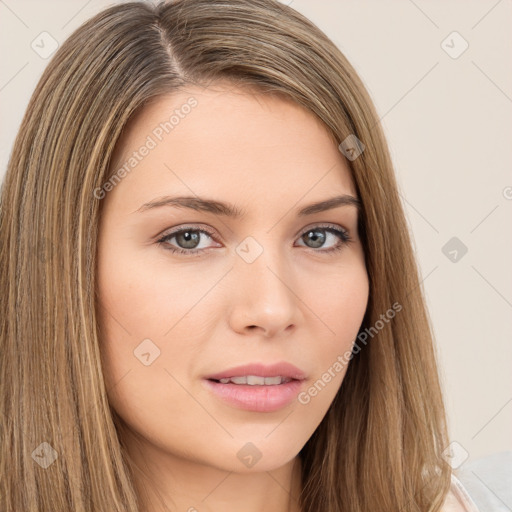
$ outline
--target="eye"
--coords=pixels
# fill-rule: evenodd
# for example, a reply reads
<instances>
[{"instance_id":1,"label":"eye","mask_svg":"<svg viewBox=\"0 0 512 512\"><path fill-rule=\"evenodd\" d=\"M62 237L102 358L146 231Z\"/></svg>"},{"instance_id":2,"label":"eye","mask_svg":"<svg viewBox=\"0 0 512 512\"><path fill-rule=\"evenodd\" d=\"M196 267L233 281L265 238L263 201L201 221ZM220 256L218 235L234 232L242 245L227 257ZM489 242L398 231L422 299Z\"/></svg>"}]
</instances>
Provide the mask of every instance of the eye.
<instances>
[{"instance_id":1,"label":"eye","mask_svg":"<svg viewBox=\"0 0 512 512\"><path fill-rule=\"evenodd\" d=\"M179 254L183 254L189 256L200 255L213 247L200 247L203 238L208 238L213 239L214 233L208 230L190 226L185 227L165 235L158 239L157 243L162 244L166 250ZM318 225L308 229L301 234L299 240L311 245L302 245L316 252L323 253L330 253L340 250L352 240L346 230L334 225L329 224L327 225ZM334 246L318 250L330 241L335 242ZM178 246L171 243L173 239Z\"/></svg>"},{"instance_id":2,"label":"eye","mask_svg":"<svg viewBox=\"0 0 512 512\"><path fill-rule=\"evenodd\" d=\"M214 234L206 230L192 227L186 227L163 236L156 242L164 245L166 249L174 253L178 253L182 254L191 255L197 254L202 252L206 249L203 247L199 247L201 240L205 235L211 239ZM183 247L176 247L168 244L172 239L176 239L176 242Z\"/></svg>"},{"instance_id":3,"label":"eye","mask_svg":"<svg viewBox=\"0 0 512 512\"><path fill-rule=\"evenodd\" d=\"M322 246L330 239L334 239L335 245L317 252L329 253L340 250L352 240L347 231L344 229L328 224L330 225L320 225L310 228L303 232L299 239L310 245L306 246L309 248L316 249Z\"/></svg>"}]
</instances>

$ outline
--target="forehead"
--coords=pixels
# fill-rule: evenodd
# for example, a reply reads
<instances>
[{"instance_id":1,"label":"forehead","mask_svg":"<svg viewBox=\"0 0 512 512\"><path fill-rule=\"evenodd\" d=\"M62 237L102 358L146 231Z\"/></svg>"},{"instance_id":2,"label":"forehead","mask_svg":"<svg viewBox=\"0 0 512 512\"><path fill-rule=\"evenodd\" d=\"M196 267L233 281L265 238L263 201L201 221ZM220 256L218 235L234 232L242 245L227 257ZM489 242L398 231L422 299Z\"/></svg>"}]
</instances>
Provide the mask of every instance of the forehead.
<instances>
[{"instance_id":1,"label":"forehead","mask_svg":"<svg viewBox=\"0 0 512 512\"><path fill-rule=\"evenodd\" d=\"M128 171L110 195L122 196L136 207L158 195L181 193L214 196L236 203L247 201L284 202L296 202L305 196L310 200L332 196L335 192L356 195L350 169L328 130L314 114L287 98L229 85L217 84L206 88L191 86L168 95L153 98L130 121L116 147L111 174L123 167Z\"/></svg>"}]
</instances>

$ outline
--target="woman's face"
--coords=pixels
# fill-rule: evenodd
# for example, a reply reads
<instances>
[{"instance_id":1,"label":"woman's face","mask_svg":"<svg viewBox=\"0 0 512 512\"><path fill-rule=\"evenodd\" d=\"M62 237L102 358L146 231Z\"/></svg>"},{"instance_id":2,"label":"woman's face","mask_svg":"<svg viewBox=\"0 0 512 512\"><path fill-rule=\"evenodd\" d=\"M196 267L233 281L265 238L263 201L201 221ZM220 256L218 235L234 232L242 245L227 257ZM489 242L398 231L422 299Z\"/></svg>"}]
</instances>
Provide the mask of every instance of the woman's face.
<instances>
[{"instance_id":1,"label":"woman's face","mask_svg":"<svg viewBox=\"0 0 512 512\"><path fill-rule=\"evenodd\" d=\"M216 88L192 88L152 101L133 119L119 144L112 169L119 179L106 185L99 237L98 285L104 371L110 404L152 460L175 458L236 472L272 470L292 460L317 428L338 391L346 371L346 356L356 337L366 309L369 289L362 246L357 233L358 208L349 202L328 209L310 206L342 195L357 197L345 160L321 123L310 113L290 101L218 84ZM238 383L219 381L238 374ZM243 375L249 375L248 384L243 384Z\"/></svg>"}]
</instances>

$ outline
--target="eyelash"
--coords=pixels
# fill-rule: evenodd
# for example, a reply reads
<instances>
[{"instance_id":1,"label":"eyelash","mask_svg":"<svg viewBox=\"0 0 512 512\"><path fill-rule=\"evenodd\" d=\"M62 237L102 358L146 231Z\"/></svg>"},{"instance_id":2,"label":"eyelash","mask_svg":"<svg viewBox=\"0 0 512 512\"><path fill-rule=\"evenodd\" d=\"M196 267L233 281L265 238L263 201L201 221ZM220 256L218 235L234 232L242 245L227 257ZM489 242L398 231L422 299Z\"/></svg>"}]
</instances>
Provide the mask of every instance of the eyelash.
<instances>
[{"instance_id":1,"label":"eyelash","mask_svg":"<svg viewBox=\"0 0 512 512\"><path fill-rule=\"evenodd\" d=\"M215 234L205 229L201 229L190 226L185 227L163 236L157 240L157 243L166 246L164 249L176 254L183 254L189 256L198 256L205 251L210 249L187 249L189 250L171 246L165 242L184 232L191 231L205 234L213 238ZM300 234L299 237L300 238L310 231L314 231L317 229L321 229L327 231L336 235L340 238L340 242L335 246L329 249L316 249L305 247L315 252L330 254L338 252L351 242L352 242L352 239L346 230L334 226L329 224L325 225L321 224L307 229Z\"/></svg>"}]
</instances>

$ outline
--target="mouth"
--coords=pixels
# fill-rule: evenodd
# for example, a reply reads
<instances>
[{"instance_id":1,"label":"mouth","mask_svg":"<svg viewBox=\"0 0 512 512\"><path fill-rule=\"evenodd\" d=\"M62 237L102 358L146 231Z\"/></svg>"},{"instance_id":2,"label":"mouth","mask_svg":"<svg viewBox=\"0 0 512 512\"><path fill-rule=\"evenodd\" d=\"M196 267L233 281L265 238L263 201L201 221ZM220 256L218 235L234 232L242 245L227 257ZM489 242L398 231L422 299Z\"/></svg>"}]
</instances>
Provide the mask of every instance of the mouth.
<instances>
[{"instance_id":1,"label":"mouth","mask_svg":"<svg viewBox=\"0 0 512 512\"><path fill-rule=\"evenodd\" d=\"M226 370L203 379L204 386L218 399L223 403L235 408L255 412L275 412L289 405L295 400L303 385L306 378L305 374L296 367L287 363L279 363L274 365L266 366L259 364L249 364Z\"/></svg>"},{"instance_id":2,"label":"mouth","mask_svg":"<svg viewBox=\"0 0 512 512\"><path fill-rule=\"evenodd\" d=\"M279 377L281 381L298 380L302 380L306 378L305 373L297 367L287 362L278 362L273 364L267 365L260 363L249 363L227 369L205 377L210 380L215 380L220 382L229 379L234 383L254 385L263 385L267 383L270 385L277 384L281 384L277 380ZM244 377L248 381L237 380Z\"/></svg>"},{"instance_id":3,"label":"mouth","mask_svg":"<svg viewBox=\"0 0 512 512\"><path fill-rule=\"evenodd\" d=\"M209 380L223 384L228 384L256 386L267 386L280 385L289 382L293 380L298 380L288 377L279 376L271 377L267 377L259 376L250 375L246 376L231 377L218 379L209 379Z\"/></svg>"}]
</instances>

